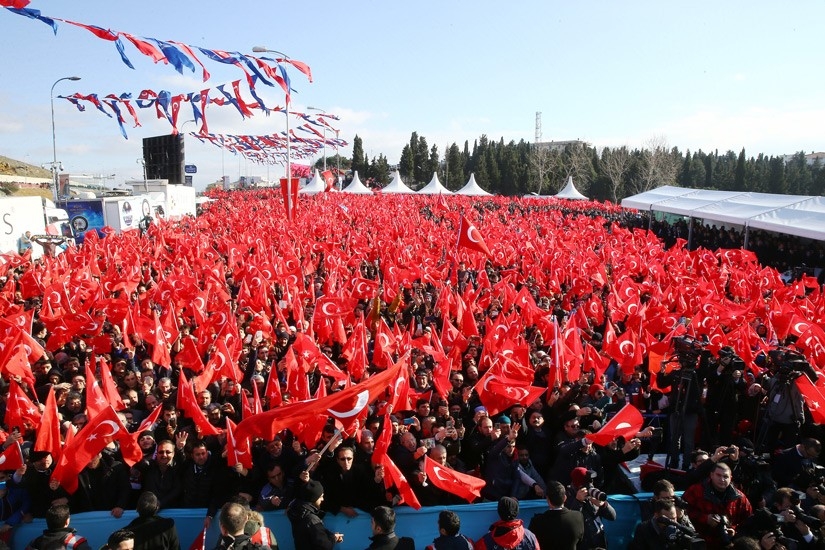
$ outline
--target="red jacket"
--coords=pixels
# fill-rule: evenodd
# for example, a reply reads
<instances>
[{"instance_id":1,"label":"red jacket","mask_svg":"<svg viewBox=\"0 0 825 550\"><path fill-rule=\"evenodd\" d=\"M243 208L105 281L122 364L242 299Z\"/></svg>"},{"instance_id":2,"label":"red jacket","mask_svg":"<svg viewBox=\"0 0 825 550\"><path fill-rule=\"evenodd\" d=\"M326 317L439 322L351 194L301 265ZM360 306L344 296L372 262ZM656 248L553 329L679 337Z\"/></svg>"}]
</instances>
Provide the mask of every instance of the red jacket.
<instances>
[{"instance_id":1,"label":"red jacket","mask_svg":"<svg viewBox=\"0 0 825 550\"><path fill-rule=\"evenodd\" d=\"M490 531L478 540L474 546L474 550L540 550L539 544L534 534L530 531L524 528L521 518L509 521L505 521L501 520L496 522L490 527Z\"/></svg>"},{"instance_id":2,"label":"red jacket","mask_svg":"<svg viewBox=\"0 0 825 550\"><path fill-rule=\"evenodd\" d=\"M706 540L709 548L720 545L720 540L718 528L711 528L708 524L708 517L715 514L727 516L732 528L737 529L752 513L752 507L746 496L731 484L720 498L717 492L712 489L710 478L689 487L683 494L683 498L689 505L687 512L690 519L700 536Z\"/></svg>"}]
</instances>

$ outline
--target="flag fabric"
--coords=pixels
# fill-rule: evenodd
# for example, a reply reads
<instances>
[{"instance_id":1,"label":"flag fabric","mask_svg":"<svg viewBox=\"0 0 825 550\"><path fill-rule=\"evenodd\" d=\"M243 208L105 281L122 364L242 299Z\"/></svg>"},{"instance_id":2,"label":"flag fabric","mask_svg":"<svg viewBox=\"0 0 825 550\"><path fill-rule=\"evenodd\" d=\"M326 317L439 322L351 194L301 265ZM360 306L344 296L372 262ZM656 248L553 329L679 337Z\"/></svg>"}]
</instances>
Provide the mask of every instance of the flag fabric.
<instances>
[{"instance_id":1,"label":"flag fabric","mask_svg":"<svg viewBox=\"0 0 825 550\"><path fill-rule=\"evenodd\" d=\"M335 180L333 174L330 170L326 170L321 174L325 184L324 192L329 192L332 188L334 184Z\"/></svg>"},{"instance_id":2,"label":"flag fabric","mask_svg":"<svg viewBox=\"0 0 825 550\"><path fill-rule=\"evenodd\" d=\"M298 196L299 178L293 178L291 177L287 183L287 178L280 178L281 187L281 193L283 200L286 216L289 221L293 221L296 216L298 200Z\"/></svg>"},{"instance_id":3,"label":"flag fabric","mask_svg":"<svg viewBox=\"0 0 825 550\"><path fill-rule=\"evenodd\" d=\"M57 481L70 495L78 489L78 475L102 449L112 441L128 439L130 435L111 406L107 406L103 411L89 421L74 437L71 446L64 447L64 456L71 457L58 476L57 468L52 475L52 479Z\"/></svg>"},{"instance_id":4,"label":"flag fabric","mask_svg":"<svg viewBox=\"0 0 825 550\"><path fill-rule=\"evenodd\" d=\"M444 467L440 465L435 461L425 455L424 460L425 471L430 482L437 487L445 491L456 495L470 503L480 497L481 490L486 484L485 480Z\"/></svg>"},{"instance_id":5,"label":"flag fabric","mask_svg":"<svg viewBox=\"0 0 825 550\"><path fill-rule=\"evenodd\" d=\"M627 404L596 432L587 436L588 439L594 443L601 446L606 446L620 436L628 440L634 437L642 428L644 420L640 411L633 405Z\"/></svg>"},{"instance_id":6,"label":"flag fabric","mask_svg":"<svg viewBox=\"0 0 825 550\"><path fill-rule=\"evenodd\" d=\"M463 247L483 253L492 258L492 255L481 234L475 226L467 220L466 216L461 215L460 220L457 247Z\"/></svg>"},{"instance_id":7,"label":"flag fabric","mask_svg":"<svg viewBox=\"0 0 825 550\"><path fill-rule=\"evenodd\" d=\"M15 442L6 449L0 454L0 470L17 470L25 464L25 461L23 457L22 450L19 443Z\"/></svg>"},{"instance_id":8,"label":"flag fabric","mask_svg":"<svg viewBox=\"0 0 825 550\"><path fill-rule=\"evenodd\" d=\"M235 438L234 431L236 425L228 416L226 419L226 454L227 464L230 468L234 467L238 463L242 464L245 469L253 469L252 455L249 440L239 441Z\"/></svg>"},{"instance_id":9,"label":"flag fabric","mask_svg":"<svg viewBox=\"0 0 825 550\"><path fill-rule=\"evenodd\" d=\"M13 378L10 383L8 400L6 406L5 423L8 429L19 428L20 432L24 432L30 427L38 427L42 418L38 408L30 398L25 393L20 385Z\"/></svg>"},{"instance_id":10,"label":"flag fabric","mask_svg":"<svg viewBox=\"0 0 825 550\"><path fill-rule=\"evenodd\" d=\"M55 396L54 385L49 390L49 392L41 418L40 428L38 430L34 450L39 451L48 451L52 456L55 462L59 461L62 451L62 443L60 435L60 424Z\"/></svg>"},{"instance_id":11,"label":"flag fabric","mask_svg":"<svg viewBox=\"0 0 825 550\"><path fill-rule=\"evenodd\" d=\"M803 374L796 378L795 382L811 414L813 421L819 424L825 423L825 395L822 394L821 389L813 384L806 374Z\"/></svg>"}]
</instances>

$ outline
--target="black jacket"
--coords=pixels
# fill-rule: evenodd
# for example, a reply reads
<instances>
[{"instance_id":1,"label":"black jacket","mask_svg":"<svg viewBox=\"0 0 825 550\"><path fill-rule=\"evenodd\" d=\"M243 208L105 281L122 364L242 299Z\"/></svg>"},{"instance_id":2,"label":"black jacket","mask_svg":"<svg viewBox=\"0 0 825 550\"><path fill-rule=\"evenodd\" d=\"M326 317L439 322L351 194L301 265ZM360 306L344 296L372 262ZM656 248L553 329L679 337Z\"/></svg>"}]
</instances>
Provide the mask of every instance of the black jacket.
<instances>
[{"instance_id":1,"label":"black jacket","mask_svg":"<svg viewBox=\"0 0 825 550\"><path fill-rule=\"evenodd\" d=\"M413 539L406 537L399 538L394 532L387 534L380 534L370 537L371 543L367 550L415 550L415 545Z\"/></svg>"},{"instance_id":2,"label":"black jacket","mask_svg":"<svg viewBox=\"0 0 825 550\"><path fill-rule=\"evenodd\" d=\"M178 550L181 548L176 527L173 519L157 516L145 518L138 517L126 526L126 529L133 531L135 534L135 550Z\"/></svg>"},{"instance_id":3,"label":"black jacket","mask_svg":"<svg viewBox=\"0 0 825 550\"><path fill-rule=\"evenodd\" d=\"M564 508L558 510L548 510L540 514L534 515L529 524L529 530L533 532L542 548L552 548L556 550L575 550L579 542L583 540L584 534L584 522L582 513Z\"/></svg>"},{"instance_id":4,"label":"black jacket","mask_svg":"<svg viewBox=\"0 0 825 550\"><path fill-rule=\"evenodd\" d=\"M294 500L287 510L287 516L291 523L295 549L332 550L335 544L335 535L325 527L322 520L323 513L312 504L298 500Z\"/></svg>"},{"instance_id":5,"label":"black jacket","mask_svg":"<svg viewBox=\"0 0 825 550\"><path fill-rule=\"evenodd\" d=\"M48 529L44 530L42 535L33 540L27 545L26 550L42 550L67 547L69 543L74 543L73 550L92 550L85 538L76 534L75 530L69 527L64 528L52 530Z\"/></svg>"}]
</instances>

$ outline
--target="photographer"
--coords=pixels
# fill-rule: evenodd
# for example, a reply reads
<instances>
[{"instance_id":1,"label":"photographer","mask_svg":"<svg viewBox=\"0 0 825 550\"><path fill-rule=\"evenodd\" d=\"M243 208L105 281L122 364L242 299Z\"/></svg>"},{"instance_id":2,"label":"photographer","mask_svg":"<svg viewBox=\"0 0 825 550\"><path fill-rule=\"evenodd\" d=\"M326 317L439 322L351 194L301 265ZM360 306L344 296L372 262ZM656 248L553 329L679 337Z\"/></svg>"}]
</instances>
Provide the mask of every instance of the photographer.
<instances>
[{"instance_id":1,"label":"photographer","mask_svg":"<svg viewBox=\"0 0 825 550\"><path fill-rule=\"evenodd\" d=\"M822 446L818 440L811 438L805 438L798 444L775 454L772 461L772 473L779 487L792 487L799 490L806 491L813 480L814 465L820 454Z\"/></svg>"},{"instance_id":2,"label":"photographer","mask_svg":"<svg viewBox=\"0 0 825 550\"><path fill-rule=\"evenodd\" d=\"M733 434L738 412L738 403L739 395L745 391L745 384L742 374L745 367L744 361L736 355L732 347L726 345L718 352L718 358L709 358L709 367L707 371L707 398L704 405L708 415L708 439L710 446L729 445L733 440Z\"/></svg>"},{"instance_id":3,"label":"photographer","mask_svg":"<svg viewBox=\"0 0 825 550\"><path fill-rule=\"evenodd\" d=\"M602 520L615 521L617 516L614 508L607 501L607 494L593 486L597 476L596 472L579 467L573 469L570 475L571 483L567 488L567 504L569 509L579 511L583 514L585 531L583 540L579 543L578 548L582 549L601 548L607 548L607 543Z\"/></svg>"},{"instance_id":4,"label":"photographer","mask_svg":"<svg viewBox=\"0 0 825 550\"><path fill-rule=\"evenodd\" d=\"M723 462L717 462L713 468L708 479L693 485L684 492L683 497L688 504L688 515L700 536L706 540L709 547L719 547L729 544L737 529L752 513L752 507L746 496L731 484L732 476L730 467Z\"/></svg>"},{"instance_id":5,"label":"photographer","mask_svg":"<svg viewBox=\"0 0 825 550\"><path fill-rule=\"evenodd\" d=\"M782 441L786 445L797 440L800 427L804 421L804 400L794 380L804 373L808 374L812 381L816 382L818 375L805 360L803 356L789 350L775 349L768 353L768 367L771 377L765 381L762 391L764 398L764 418L758 431L757 449L761 452L772 453Z\"/></svg>"},{"instance_id":6,"label":"photographer","mask_svg":"<svg viewBox=\"0 0 825 550\"><path fill-rule=\"evenodd\" d=\"M799 548L809 548L820 547L820 541L813 531L822 527L822 523L818 518L807 514L800 508L800 495L788 487L782 487L775 492L771 511L778 522L781 526L781 531L785 537L796 542Z\"/></svg>"},{"instance_id":7,"label":"photographer","mask_svg":"<svg viewBox=\"0 0 825 550\"><path fill-rule=\"evenodd\" d=\"M676 508L676 522L689 530L696 531L686 512L688 508L688 504L683 498L676 496L674 484L666 479L661 479L654 484L652 492L653 494L651 501L651 509L655 515L656 503L662 501L674 504Z\"/></svg>"},{"instance_id":8,"label":"photographer","mask_svg":"<svg viewBox=\"0 0 825 550\"><path fill-rule=\"evenodd\" d=\"M678 469L680 450L683 458L682 469L686 468L689 462L689 458L695 447L695 435L701 413L703 412L701 400L705 377L703 369L698 369L699 357L703 355L702 364L706 363L708 352L703 350L703 344L699 341L685 336L673 339L674 351L680 367L668 373L667 362L663 362L656 379L657 386L661 388L670 387L669 401L671 409L669 418L670 436L670 444L667 466Z\"/></svg>"},{"instance_id":9,"label":"photographer","mask_svg":"<svg viewBox=\"0 0 825 550\"><path fill-rule=\"evenodd\" d=\"M693 542L701 542L692 527L686 527L680 524L677 519L677 509L672 501L658 500L654 504L653 515L651 519L643 522L636 527L632 541L628 546L629 550L661 550L685 548L690 548Z\"/></svg>"}]
</instances>

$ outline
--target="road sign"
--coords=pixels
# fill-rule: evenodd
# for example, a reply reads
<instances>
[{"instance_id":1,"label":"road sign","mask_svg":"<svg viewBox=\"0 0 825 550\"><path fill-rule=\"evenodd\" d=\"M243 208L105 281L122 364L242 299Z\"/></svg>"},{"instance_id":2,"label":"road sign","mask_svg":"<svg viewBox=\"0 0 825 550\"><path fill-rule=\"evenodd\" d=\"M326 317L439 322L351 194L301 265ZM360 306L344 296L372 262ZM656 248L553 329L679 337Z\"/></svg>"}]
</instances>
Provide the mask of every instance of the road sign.
<instances>
[{"instance_id":1,"label":"road sign","mask_svg":"<svg viewBox=\"0 0 825 550\"><path fill-rule=\"evenodd\" d=\"M184 170L186 174L196 174L197 172L197 166L188 164L184 166Z\"/></svg>"},{"instance_id":2,"label":"road sign","mask_svg":"<svg viewBox=\"0 0 825 550\"><path fill-rule=\"evenodd\" d=\"M193 176L189 175L185 175L185 185L192 186L193 182Z\"/></svg>"}]
</instances>

